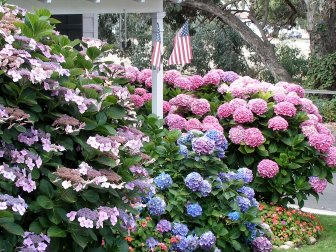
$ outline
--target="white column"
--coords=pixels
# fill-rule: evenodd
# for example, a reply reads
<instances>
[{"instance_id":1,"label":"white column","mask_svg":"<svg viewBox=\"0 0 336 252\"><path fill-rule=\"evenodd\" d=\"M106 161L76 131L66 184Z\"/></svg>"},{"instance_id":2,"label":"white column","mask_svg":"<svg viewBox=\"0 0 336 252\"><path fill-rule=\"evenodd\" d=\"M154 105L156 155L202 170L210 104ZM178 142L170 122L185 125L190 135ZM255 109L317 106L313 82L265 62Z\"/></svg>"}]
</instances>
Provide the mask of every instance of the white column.
<instances>
[{"instance_id":1,"label":"white column","mask_svg":"<svg viewBox=\"0 0 336 252\"><path fill-rule=\"evenodd\" d=\"M154 70L152 70L152 113L157 115L158 117L163 118L163 66L162 63L160 69ZM154 39L158 31L157 30L157 24L159 24L160 30L161 42L163 45L163 31L164 33L163 18L165 17L165 13L163 12L159 12L157 13L153 13L152 16L152 40L154 43Z\"/></svg>"},{"instance_id":2,"label":"white column","mask_svg":"<svg viewBox=\"0 0 336 252\"><path fill-rule=\"evenodd\" d=\"M98 37L98 14L92 13L90 14L83 14L83 37L99 38Z\"/></svg>"}]
</instances>

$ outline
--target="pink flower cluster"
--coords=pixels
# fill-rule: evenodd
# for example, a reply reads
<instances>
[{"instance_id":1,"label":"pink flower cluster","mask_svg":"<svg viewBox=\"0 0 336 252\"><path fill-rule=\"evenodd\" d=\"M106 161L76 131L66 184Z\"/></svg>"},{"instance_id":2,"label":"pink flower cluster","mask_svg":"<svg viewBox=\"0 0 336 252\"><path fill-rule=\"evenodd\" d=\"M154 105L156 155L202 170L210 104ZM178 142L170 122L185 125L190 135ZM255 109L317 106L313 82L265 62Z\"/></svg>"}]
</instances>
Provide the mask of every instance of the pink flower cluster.
<instances>
[{"instance_id":1,"label":"pink flower cluster","mask_svg":"<svg viewBox=\"0 0 336 252\"><path fill-rule=\"evenodd\" d=\"M265 114L267 112L268 108L267 102L264 100L259 98L257 99L253 99L248 102L248 105L247 105L250 110L257 115L260 115L258 116Z\"/></svg>"},{"instance_id":2,"label":"pink flower cluster","mask_svg":"<svg viewBox=\"0 0 336 252\"><path fill-rule=\"evenodd\" d=\"M163 78L164 82L168 84L169 85L174 85L175 79L176 79L182 76L180 72L175 70L169 70L164 73L164 77Z\"/></svg>"},{"instance_id":3,"label":"pink flower cluster","mask_svg":"<svg viewBox=\"0 0 336 252\"><path fill-rule=\"evenodd\" d=\"M269 119L268 124L268 128L269 128L275 131L283 131L287 130L287 129L289 125L287 121L283 117L279 116L272 117L274 118Z\"/></svg>"},{"instance_id":4,"label":"pink flower cluster","mask_svg":"<svg viewBox=\"0 0 336 252\"><path fill-rule=\"evenodd\" d=\"M247 108L241 107L236 109L233 114L233 118L236 123L249 123L253 122L254 118L253 114L251 110Z\"/></svg>"},{"instance_id":5,"label":"pink flower cluster","mask_svg":"<svg viewBox=\"0 0 336 252\"><path fill-rule=\"evenodd\" d=\"M169 114L165 119L165 121L168 126L170 130L175 129L177 129L182 130L186 128L187 120L179 115L175 114Z\"/></svg>"},{"instance_id":6,"label":"pink flower cluster","mask_svg":"<svg viewBox=\"0 0 336 252\"><path fill-rule=\"evenodd\" d=\"M140 84L146 84L144 83L148 80L147 79L152 77L152 70L150 69L145 69L143 70L138 73L137 80Z\"/></svg>"},{"instance_id":7,"label":"pink flower cluster","mask_svg":"<svg viewBox=\"0 0 336 252\"><path fill-rule=\"evenodd\" d=\"M265 142L265 139L260 130L256 128L252 128L244 129L245 128L240 125L236 125L238 126L232 127L229 131L229 139L235 144L246 144L247 146L255 148L261 145Z\"/></svg>"},{"instance_id":8,"label":"pink flower cluster","mask_svg":"<svg viewBox=\"0 0 336 252\"><path fill-rule=\"evenodd\" d=\"M192 113L196 115L201 116L209 112L210 112L210 106L209 102L205 99L194 99L194 100L191 105L191 109Z\"/></svg>"},{"instance_id":9,"label":"pink flower cluster","mask_svg":"<svg viewBox=\"0 0 336 252\"><path fill-rule=\"evenodd\" d=\"M276 115L284 116L293 117L296 115L297 110L293 104L289 102L284 101L279 103L274 106L274 111Z\"/></svg>"},{"instance_id":10,"label":"pink flower cluster","mask_svg":"<svg viewBox=\"0 0 336 252\"><path fill-rule=\"evenodd\" d=\"M309 145L313 147L317 150L321 152L327 152L334 142L334 139L328 134L324 134L317 133L310 135L309 138L308 137Z\"/></svg>"},{"instance_id":11,"label":"pink flower cluster","mask_svg":"<svg viewBox=\"0 0 336 252\"><path fill-rule=\"evenodd\" d=\"M235 144L239 145L243 143L245 134L245 129L240 125L233 127L229 130L229 139Z\"/></svg>"},{"instance_id":12,"label":"pink flower cluster","mask_svg":"<svg viewBox=\"0 0 336 252\"><path fill-rule=\"evenodd\" d=\"M260 161L257 167L259 176L263 178L272 178L277 175L279 171L279 167L277 163L269 159L262 159L264 160Z\"/></svg>"},{"instance_id":13,"label":"pink flower cluster","mask_svg":"<svg viewBox=\"0 0 336 252\"><path fill-rule=\"evenodd\" d=\"M327 186L327 180L325 179L320 179L320 178L315 176L311 176L310 178L309 176L309 183L314 191L318 193L322 193L325 189Z\"/></svg>"},{"instance_id":14,"label":"pink flower cluster","mask_svg":"<svg viewBox=\"0 0 336 252\"><path fill-rule=\"evenodd\" d=\"M335 167L336 165L336 148L335 146L331 146L333 147L330 147L326 153L326 155L325 160L328 166L331 167Z\"/></svg>"}]
</instances>

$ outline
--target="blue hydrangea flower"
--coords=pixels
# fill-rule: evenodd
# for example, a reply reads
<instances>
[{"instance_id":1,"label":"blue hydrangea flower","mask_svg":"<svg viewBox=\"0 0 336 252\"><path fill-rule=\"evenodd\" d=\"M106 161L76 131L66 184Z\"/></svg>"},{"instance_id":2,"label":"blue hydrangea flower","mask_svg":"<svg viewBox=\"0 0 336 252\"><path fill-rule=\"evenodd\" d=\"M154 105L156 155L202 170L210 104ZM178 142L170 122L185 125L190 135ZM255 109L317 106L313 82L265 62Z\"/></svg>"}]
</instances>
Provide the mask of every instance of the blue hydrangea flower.
<instances>
[{"instance_id":1,"label":"blue hydrangea flower","mask_svg":"<svg viewBox=\"0 0 336 252\"><path fill-rule=\"evenodd\" d=\"M203 137L205 136L201 137L195 138L192 140L192 149L196 154L201 155L208 155L213 153L215 149L215 145L214 141L207 137Z\"/></svg>"},{"instance_id":2,"label":"blue hydrangea flower","mask_svg":"<svg viewBox=\"0 0 336 252\"><path fill-rule=\"evenodd\" d=\"M254 231L255 230L256 230L257 225L253 223L250 222L246 222L245 225L250 232Z\"/></svg>"},{"instance_id":3,"label":"blue hydrangea flower","mask_svg":"<svg viewBox=\"0 0 336 252\"><path fill-rule=\"evenodd\" d=\"M196 251L194 250L198 249L199 245L199 237L195 235L189 235L188 237L187 235L188 245L188 251Z\"/></svg>"},{"instance_id":4,"label":"blue hydrangea flower","mask_svg":"<svg viewBox=\"0 0 336 252\"><path fill-rule=\"evenodd\" d=\"M187 207L187 214L193 217L197 217L202 215L202 207L197 203L193 204L188 204Z\"/></svg>"},{"instance_id":5,"label":"blue hydrangea flower","mask_svg":"<svg viewBox=\"0 0 336 252\"><path fill-rule=\"evenodd\" d=\"M228 146L228 142L223 133L217 130L213 129L212 130L208 130L205 134L205 136L209 138L215 142L216 147L223 148L221 149L226 150Z\"/></svg>"},{"instance_id":6,"label":"blue hydrangea flower","mask_svg":"<svg viewBox=\"0 0 336 252\"><path fill-rule=\"evenodd\" d=\"M247 185L247 183L251 183L253 180L253 174L252 170L251 170L247 168L239 168L237 171L237 173L236 178L238 179L242 179Z\"/></svg>"},{"instance_id":7,"label":"blue hydrangea flower","mask_svg":"<svg viewBox=\"0 0 336 252\"><path fill-rule=\"evenodd\" d=\"M183 134L177 141L177 144L180 145L185 145L189 143L190 143L191 139L192 139L191 135L187 134Z\"/></svg>"},{"instance_id":8,"label":"blue hydrangea flower","mask_svg":"<svg viewBox=\"0 0 336 252\"><path fill-rule=\"evenodd\" d=\"M212 189L211 185L207 180L203 180L201 184L201 186L199 190L202 196L205 197L209 195L211 193Z\"/></svg>"},{"instance_id":9,"label":"blue hydrangea flower","mask_svg":"<svg viewBox=\"0 0 336 252\"><path fill-rule=\"evenodd\" d=\"M228 214L228 218L233 221L236 221L240 219L240 213L236 211L235 212L231 212Z\"/></svg>"},{"instance_id":10,"label":"blue hydrangea flower","mask_svg":"<svg viewBox=\"0 0 336 252\"><path fill-rule=\"evenodd\" d=\"M195 192L199 190L202 184L203 179L201 175L200 174L196 172L191 172L193 173L188 174L186 178L185 179L185 183L188 188Z\"/></svg>"},{"instance_id":11,"label":"blue hydrangea flower","mask_svg":"<svg viewBox=\"0 0 336 252\"><path fill-rule=\"evenodd\" d=\"M221 148L216 148L217 152L217 157L221 159L225 157L225 151Z\"/></svg>"},{"instance_id":12,"label":"blue hydrangea flower","mask_svg":"<svg viewBox=\"0 0 336 252\"><path fill-rule=\"evenodd\" d=\"M253 188L246 186L244 186L237 190L240 193L245 194L248 199L252 200L254 198L255 194L255 192Z\"/></svg>"},{"instance_id":13,"label":"blue hydrangea flower","mask_svg":"<svg viewBox=\"0 0 336 252\"><path fill-rule=\"evenodd\" d=\"M187 157L188 155L188 151L189 153L187 146L180 144L179 147L179 154L184 155L182 156Z\"/></svg>"},{"instance_id":14,"label":"blue hydrangea flower","mask_svg":"<svg viewBox=\"0 0 336 252\"><path fill-rule=\"evenodd\" d=\"M156 227L157 231L159 231L161 233L168 232L170 231L172 227L171 222L168 221L164 219L163 219L159 221Z\"/></svg>"},{"instance_id":15,"label":"blue hydrangea flower","mask_svg":"<svg viewBox=\"0 0 336 252\"><path fill-rule=\"evenodd\" d=\"M236 179L236 173L232 172L225 173L221 172L222 173L218 173L220 174L218 175L221 180L223 183L232 181Z\"/></svg>"},{"instance_id":16,"label":"blue hydrangea flower","mask_svg":"<svg viewBox=\"0 0 336 252\"><path fill-rule=\"evenodd\" d=\"M253 198L249 201L251 201L251 206L256 207L260 208L259 207L259 202L254 198Z\"/></svg>"},{"instance_id":17,"label":"blue hydrangea flower","mask_svg":"<svg viewBox=\"0 0 336 252\"><path fill-rule=\"evenodd\" d=\"M177 235L177 238L180 240L175 244L173 246L174 251L180 252L184 252L187 251L187 250L189 243L187 238L179 235Z\"/></svg>"},{"instance_id":18,"label":"blue hydrangea flower","mask_svg":"<svg viewBox=\"0 0 336 252\"><path fill-rule=\"evenodd\" d=\"M160 175L154 178L154 182L158 188L159 187L162 190L169 188L173 183L173 181L170 175L165 173L161 173Z\"/></svg>"},{"instance_id":19,"label":"blue hydrangea flower","mask_svg":"<svg viewBox=\"0 0 336 252\"><path fill-rule=\"evenodd\" d=\"M153 249L158 245L158 241L152 237L151 237L146 240L146 244L149 249Z\"/></svg>"},{"instance_id":20,"label":"blue hydrangea flower","mask_svg":"<svg viewBox=\"0 0 336 252\"><path fill-rule=\"evenodd\" d=\"M172 233L175 235L185 236L184 237L188 235L189 230L187 226L187 225L180 223L177 222L173 223Z\"/></svg>"},{"instance_id":21,"label":"blue hydrangea flower","mask_svg":"<svg viewBox=\"0 0 336 252\"><path fill-rule=\"evenodd\" d=\"M240 208L242 212L246 212L251 206L251 203L249 199L245 197L241 196L237 196L237 203Z\"/></svg>"},{"instance_id":22,"label":"blue hydrangea flower","mask_svg":"<svg viewBox=\"0 0 336 252\"><path fill-rule=\"evenodd\" d=\"M210 250L214 245L216 241L216 237L214 235L211 231L205 232L207 233L202 234L199 240L199 245L202 249L206 250Z\"/></svg>"},{"instance_id":23,"label":"blue hydrangea flower","mask_svg":"<svg viewBox=\"0 0 336 252\"><path fill-rule=\"evenodd\" d=\"M155 198L151 198L147 204L148 210L150 215L156 216L160 216L160 215L164 214L166 206L166 204L164 200L158 197L153 197Z\"/></svg>"}]
</instances>

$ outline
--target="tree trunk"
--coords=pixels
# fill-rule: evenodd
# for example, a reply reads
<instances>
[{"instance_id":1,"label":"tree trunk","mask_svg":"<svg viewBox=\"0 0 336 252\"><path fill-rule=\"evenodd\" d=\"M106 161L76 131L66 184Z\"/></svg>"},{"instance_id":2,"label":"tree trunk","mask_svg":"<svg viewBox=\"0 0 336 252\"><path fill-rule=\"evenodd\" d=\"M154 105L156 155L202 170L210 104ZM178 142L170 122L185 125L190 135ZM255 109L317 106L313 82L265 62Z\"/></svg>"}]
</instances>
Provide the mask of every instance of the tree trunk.
<instances>
[{"instance_id":1,"label":"tree trunk","mask_svg":"<svg viewBox=\"0 0 336 252\"><path fill-rule=\"evenodd\" d=\"M315 57L320 58L326 55L336 52L336 0L322 0L318 1L314 0L305 0L307 7L307 29L309 33L310 37L310 46L311 52Z\"/></svg>"},{"instance_id":2,"label":"tree trunk","mask_svg":"<svg viewBox=\"0 0 336 252\"><path fill-rule=\"evenodd\" d=\"M240 34L243 39L249 44L260 57L265 65L270 71L275 79L280 80L291 82L292 78L291 77L286 70L278 61L273 47L271 43L267 40L263 40L257 35L244 23L236 16L228 10L224 10L219 8L215 4L192 0L187 0L182 4L184 5L200 11L204 11L217 17L223 22L227 24Z\"/></svg>"}]
</instances>

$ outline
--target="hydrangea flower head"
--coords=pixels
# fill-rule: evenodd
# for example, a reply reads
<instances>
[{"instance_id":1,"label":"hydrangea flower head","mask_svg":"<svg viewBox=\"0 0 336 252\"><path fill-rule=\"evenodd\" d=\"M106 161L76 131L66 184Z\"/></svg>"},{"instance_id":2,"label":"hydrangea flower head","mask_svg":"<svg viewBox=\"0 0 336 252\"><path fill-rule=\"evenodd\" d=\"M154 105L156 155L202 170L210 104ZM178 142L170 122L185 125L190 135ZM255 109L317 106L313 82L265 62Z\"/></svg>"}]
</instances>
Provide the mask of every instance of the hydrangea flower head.
<instances>
[{"instance_id":1,"label":"hydrangea flower head","mask_svg":"<svg viewBox=\"0 0 336 252\"><path fill-rule=\"evenodd\" d=\"M157 230L161 233L167 232L171 231L172 227L171 222L168 221L164 219L163 219L159 221L156 227Z\"/></svg>"},{"instance_id":2,"label":"hydrangea flower head","mask_svg":"<svg viewBox=\"0 0 336 252\"><path fill-rule=\"evenodd\" d=\"M268 128L269 128L275 131L282 131L287 130L287 129L289 125L287 121L287 120L280 116L276 116L270 119L269 118L268 124Z\"/></svg>"},{"instance_id":3,"label":"hydrangea flower head","mask_svg":"<svg viewBox=\"0 0 336 252\"><path fill-rule=\"evenodd\" d=\"M325 179L320 179L320 178L315 176L311 176L310 178L309 176L309 183L315 192L320 193L322 193L325 189L327 186L327 180Z\"/></svg>"},{"instance_id":4,"label":"hydrangea flower head","mask_svg":"<svg viewBox=\"0 0 336 252\"><path fill-rule=\"evenodd\" d=\"M236 211L235 212L231 212L228 214L228 218L232 221L236 221L240 219L240 213Z\"/></svg>"},{"instance_id":5,"label":"hydrangea flower head","mask_svg":"<svg viewBox=\"0 0 336 252\"><path fill-rule=\"evenodd\" d=\"M253 174L252 170L251 170L247 168L239 168L237 171L236 177L237 179L241 179L243 180L245 184L250 183L253 181Z\"/></svg>"},{"instance_id":6,"label":"hydrangea flower head","mask_svg":"<svg viewBox=\"0 0 336 252\"><path fill-rule=\"evenodd\" d=\"M272 252L273 248L273 247L270 241L265 237L257 237L253 242L252 244L254 251L259 252Z\"/></svg>"},{"instance_id":7,"label":"hydrangea flower head","mask_svg":"<svg viewBox=\"0 0 336 252\"><path fill-rule=\"evenodd\" d=\"M162 190L169 188L173 183L173 181L170 175L165 173L161 173L160 175L154 178L154 182L158 188L159 187Z\"/></svg>"},{"instance_id":8,"label":"hydrangea flower head","mask_svg":"<svg viewBox=\"0 0 336 252\"><path fill-rule=\"evenodd\" d=\"M159 216L165 213L166 204L164 200L159 197L154 197L150 199L147 204L148 210L150 214L151 215L155 216Z\"/></svg>"},{"instance_id":9,"label":"hydrangea flower head","mask_svg":"<svg viewBox=\"0 0 336 252\"><path fill-rule=\"evenodd\" d=\"M188 174L186 178L185 179L185 183L187 187L191 190L195 192L199 190L201 188L203 180L202 176L198 173L197 172L193 172L189 174Z\"/></svg>"},{"instance_id":10,"label":"hydrangea flower head","mask_svg":"<svg viewBox=\"0 0 336 252\"><path fill-rule=\"evenodd\" d=\"M258 175L259 173L260 177L267 178L272 178L277 175L277 174L279 171L279 167L277 163L269 159L262 159L264 160L260 161L257 167L258 169Z\"/></svg>"},{"instance_id":11,"label":"hydrangea flower head","mask_svg":"<svg viewBox=\"0 0 336 252\"><path fill-rule=\"evenodd\" d=\"M195 204L188 204L186 208L187 210L187 214L192 217L194 217L194 218L202 215L202 207L197 203L193 203Z\"/></svg>"},{"instance_id":12,"label":"hydrangea flower head","mask_svg":"<svg viewBox=\"0 0 336 252\"><path fill-rule=\"evenodd\" d=\"M189 230L187 226L187 225L177 222L174 222L173 225L172 229L172 233L175 235L179 235L184 237L188 235Z\"/></svg>"},{"instance_id":13,"label":"hydrangea flower head","mask_svg":"<svg viewBox=\"0 0 336 252\"><path fill-rule=\"evenodd\" d=\"M204 250L209 250L213 247L216 242L216 238L214 234L210 231L206 232L207 233L202 234L199 240L199 246Z\"/></svg>"}]
</instances>

